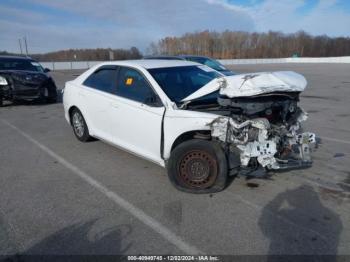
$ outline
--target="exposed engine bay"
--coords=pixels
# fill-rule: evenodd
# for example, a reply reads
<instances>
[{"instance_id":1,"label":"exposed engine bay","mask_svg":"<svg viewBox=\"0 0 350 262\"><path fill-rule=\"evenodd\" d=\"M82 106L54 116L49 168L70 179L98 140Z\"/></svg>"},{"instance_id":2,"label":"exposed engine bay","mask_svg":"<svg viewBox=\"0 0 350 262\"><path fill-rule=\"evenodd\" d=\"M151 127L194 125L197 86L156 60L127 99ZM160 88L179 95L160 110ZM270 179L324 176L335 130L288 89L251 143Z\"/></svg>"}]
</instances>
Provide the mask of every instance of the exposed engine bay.
<instances>
[{"instance_id":1,"label":"exposed engine bay","mask_svg":"<svg viewBox=\"0 0 350 262\"><path fill-rule=\"evenodd\" d=\"M307 119L307 113L298 106L299 95L306 86L306 81L303 76L292 72L277 72L280 74L265 73L250 75L239 75L221 83L220 95L217 99L217 107L210 110L218 110L224 112L209 124L211 131L211 137L218 140L227 149L227 153L239 155L240 163L236 167L240 173L248 174L258 170L263 170L299 168L311 166L312 162L310 153L316 146L316 137L314 133L301 131L301 123ZM250 96L245 96L244 89L246 83L249 88ZM264 78L259 82L260 75ZM296 81L292 82L294 76ZM254 96L254 86L256 91Z\"/></svg>"}]
</instances>

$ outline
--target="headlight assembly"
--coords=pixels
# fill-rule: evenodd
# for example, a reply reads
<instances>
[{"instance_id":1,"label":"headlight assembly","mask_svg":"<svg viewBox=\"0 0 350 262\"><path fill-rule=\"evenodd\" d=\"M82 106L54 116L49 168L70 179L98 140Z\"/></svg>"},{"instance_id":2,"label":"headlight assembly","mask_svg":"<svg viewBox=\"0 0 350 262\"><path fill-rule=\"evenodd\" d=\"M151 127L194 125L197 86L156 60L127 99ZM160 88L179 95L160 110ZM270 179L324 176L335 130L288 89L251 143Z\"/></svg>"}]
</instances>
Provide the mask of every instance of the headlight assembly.
<instances>
[{"instance_id":1,"label":"headlight assembly","mask_svg":"<svg viewBox=\"0 0 350 262\"><path fill-rule=\"evenodd\" d=\"M0 77L0 85L8 85L8 83L6 79L7 78L5 78L1 76Z\"/></svg>"}]
</instances>

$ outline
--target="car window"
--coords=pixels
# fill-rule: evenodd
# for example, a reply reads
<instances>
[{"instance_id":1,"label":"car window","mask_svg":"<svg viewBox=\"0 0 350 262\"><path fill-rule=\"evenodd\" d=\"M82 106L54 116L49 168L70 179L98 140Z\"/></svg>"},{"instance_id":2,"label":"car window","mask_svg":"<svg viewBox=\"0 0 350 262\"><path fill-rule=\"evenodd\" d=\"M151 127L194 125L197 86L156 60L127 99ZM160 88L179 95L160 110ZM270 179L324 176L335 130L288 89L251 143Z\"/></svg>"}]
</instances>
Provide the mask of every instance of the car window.
<instances>
[{"instance_id":1,"label":"car window","mask_svg":"<svg viewBox=\"0 0 350 262\"><path fill-rule=\"evenodd\" d=\"M119 71L117 85L117 92L116 90L117 95L126 98L133 100L138 102L145 103L147 99L155 95L153 89L151 88L143 75L137 71L131 68L121 67Z\"/></svg>"},{"instance_id":2,"label":"car window","mask_svg":"<svg viewBox=\"0 0 350 262\"><path fill-rule=\"evenodd\" d=\"M152 76L157 82L170 99L175 102L179 102L183 99L196 91L208 83L215 78L222 76L212 69L202 65L200 66L182 66L176 67L162 68L148 69L148 70Z\"/></svg>"},{"instance_id":3,"label":"car window","mask_svg":"<svg viewBox=\"0 0 350 262\"><path fill-rule=\"evenodd\" d=\"M103 68L96 71L92 74L85 80L83 84L86 86L102 91L109 93L115 93L116 84L115 86L116 78L116 69L114 68Z\"/></svg>"},{"instance_id":4,"label":"car window","mask_svg":"<svg viewBox=\"0 0 350 262\"><path fill-rule=\"evenodd\" d=\"M188 57L187 59L191 61L203 64L208 66L214 69L215 70L220 71L227 70L226 68L217 61L212 59L201 57Z\"/></svg>"},{"instance_id":5,"label":"car window","mask_svg":"<svg viewBox=\"0 0 350 262\"><path fill-rule=\"evenodd\" d=\"M204 64L218 71L228 70L225 67L218 62L214 60L208 59L207 59Z\"/></svg>"},{"instance_id":6,"label":"car window","mask_svg":"<svg viewBox=\"0 0 350 262\"><path fill-rule=\"evenodd\" d=\"M39 63L35 61L30 60L18 59L0 59L0 70L11 70L28 71L39 72L43 72L43 69Z\"/></svg>"},{"instance_id":7,"label":"car window","mask_svg":"<svg viewBox=\"0 0 350 262\"><path fill-rule=\"evenodd\" d=\"M205 58L197 57L186 57L186 59L190 61L199 63L204 64L206 60Z\"/></svg>"}]
</instances>

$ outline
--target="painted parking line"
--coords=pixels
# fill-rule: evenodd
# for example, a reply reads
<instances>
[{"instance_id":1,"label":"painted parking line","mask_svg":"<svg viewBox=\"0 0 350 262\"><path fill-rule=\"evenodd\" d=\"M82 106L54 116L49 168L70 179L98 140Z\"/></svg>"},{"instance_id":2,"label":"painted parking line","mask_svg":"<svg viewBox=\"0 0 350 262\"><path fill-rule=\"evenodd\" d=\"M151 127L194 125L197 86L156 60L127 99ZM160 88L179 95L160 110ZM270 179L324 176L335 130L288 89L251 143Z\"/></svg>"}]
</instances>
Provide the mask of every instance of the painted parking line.
<instances>
[{"instance_id":1,"label":"painted parking line","mask_svg":"<svg viewBox=\"0 0 350 262\"><path fill-rule=\"evenodd\" d=\"M59 155L54 152L50 149L36 140L28 134L23 131L17 127L5 120L1 119L1 122L14 130L39 148L57 161L76 175L88 183L111 200L116 204L132 215L140 221L152 229L175 246L180 250L187 254L194 255L202 254L204 253L194 246L190 244L185 242L182 238L171 231L164 226L159 222L153 218L148 215L140 209L129 202L116 193L110 190L76 166L71 163Z\"/></svg>"}]
</instances>

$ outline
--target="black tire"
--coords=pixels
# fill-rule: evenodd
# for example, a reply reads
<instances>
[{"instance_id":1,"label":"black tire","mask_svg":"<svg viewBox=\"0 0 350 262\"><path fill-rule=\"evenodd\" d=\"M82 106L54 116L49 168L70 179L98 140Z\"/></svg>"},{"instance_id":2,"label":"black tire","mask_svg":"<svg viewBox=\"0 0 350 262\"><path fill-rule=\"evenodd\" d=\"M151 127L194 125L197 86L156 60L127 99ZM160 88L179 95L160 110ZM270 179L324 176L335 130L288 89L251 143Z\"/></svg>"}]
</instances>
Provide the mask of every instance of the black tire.
<instances>
[{"instance_id":1,"label":"black tire","mask_svg":"<svg viewBox=\"0 0 350 262\"><path fill-rule=\"evenodd\" d=\"M49 85L46 85L40 88L40 92L39 103L46 104L56 103L57 101L57 93L56 89Z\"/></svg>"},{"instance_id":2,"label":"black tire","mask_svg":"<svg viewBox=\"0 0 350 262\"><path fill-rule=\"evenodd\" d=\"M57 103L57 97L49 97L48 99L47 97L46 103L52 104Z\"/></svg>"},{"instance_id":3,"label":"black tire","mask_svg":"<svg viewBox=\"0 0 350 262\"><path fill-rule=\"evenodd\" d=\"M48 93L49 95L47 99L47 103L57 103L58 99L58 94L56 86L49 86L48 89Z\"/></svg>"},{"instance_id":4,"label":"black tire","mask_svg":"<svg viewBox=\"0 0 350 262\"><path fill-rule=\"evenodd\" d=\"M74 109L73 109L70 115L70 119L73 130L74 133L78 140L82 142L87 142L92 140L92 137L90 136L88 127L84 118L81 112L76 108ZM81 129L81 130L79 129L80 127Z\"/></svg>"},{"instance_id":5,"label":"black tire","mask_svg":"<svg viewBox=\"0 0 350 262\"><path fill-rule=\"evenodd\" d=\"M0 107L4 106L3 105L4 100L2 96L0 96Z\"/></svg>"},{"instance_id":6,"label":"black tire","mask_svg":"<svg viewBox=\"0 0 350 262\"><path fill-rule=\"evenodd\" d=\"M48 103L49 99L49 89L45 86L43 87L41 87L40 90L39 103L44 104Z\"/></svg>"},{"instance_id":7,"label":"black tire","mask_svg":"<svg viewBox=\"0 0 350 262\"><path fill-rule=\"evenodd\" d=\"M199 194L204 193L213 193L221 191L225 188L228 175L228 166L226 157L224 152L220 145L216 142L198 139L194 139L185 142L177 146L172 152L169 160L167 164L168 175L171 182L178 190L186 192Z\"/></svg>"}]
</instances>

